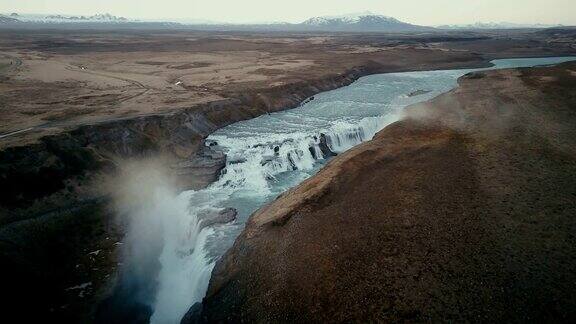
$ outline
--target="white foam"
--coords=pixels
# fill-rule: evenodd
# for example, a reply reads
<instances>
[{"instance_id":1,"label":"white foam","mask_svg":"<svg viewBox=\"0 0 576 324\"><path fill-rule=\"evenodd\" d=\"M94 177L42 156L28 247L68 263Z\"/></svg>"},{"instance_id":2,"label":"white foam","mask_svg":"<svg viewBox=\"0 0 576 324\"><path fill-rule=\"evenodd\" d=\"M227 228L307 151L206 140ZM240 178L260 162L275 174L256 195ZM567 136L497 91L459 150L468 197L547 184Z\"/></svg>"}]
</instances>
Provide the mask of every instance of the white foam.
<instances>
[{"instance_id":1,"label":"white foam","mask_svg":"<svg viewBox=\"0 0 576 324\"><path fill-rule=\"evenodd\" d=\"M208 138L209 143L216 143L227 155L227 165L219 180L204 190L184 192L174 200L167 199L158 209L171 215L170 222L163 222L165 242L160 258L162 268L158 279L160 287L156 297L151 323L178 323L191 305L203 299L216 258L206 248L211 236L218 240L233 240L238 231L238 224L225 225L216 232L212 227L199 231L198 215L204 211L228 207L232 197L240 196L246 199L256 201L254 209L273 197L273 193L277 192L278 179L287 174L296 174L295 181L300 182L310 175L326 159L320 146L322 133L331 152L340 153L372 138L378 131L398 119L398 113L407 105L428 99L455 86L457 78L472 70L398 73L367 77L360 80L352 86L321 94L314 100L299 108L276 114L266 115L247 121L237 123L221 129ZM549 59L529 61L514 61L513 64L534 65L540 62L550 63ZM411 97L406 95L420 89L432 89L429 93ZM496 63L508 67L505 61ZM229 233L222 230L233 229Z\"/></svg>"}]
</instances>

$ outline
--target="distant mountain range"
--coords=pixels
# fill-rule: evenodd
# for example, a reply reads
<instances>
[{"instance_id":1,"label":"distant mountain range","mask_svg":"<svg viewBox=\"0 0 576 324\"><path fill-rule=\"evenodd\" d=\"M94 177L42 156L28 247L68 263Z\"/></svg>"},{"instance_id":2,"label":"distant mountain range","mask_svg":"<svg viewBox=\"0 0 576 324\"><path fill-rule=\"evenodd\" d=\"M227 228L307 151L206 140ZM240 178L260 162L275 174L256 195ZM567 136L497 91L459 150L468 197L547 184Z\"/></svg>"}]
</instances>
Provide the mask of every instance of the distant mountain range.
<instances>
[{"instance_id":1,"label":"distant mountain range","mask_svg":"<svg viewBox=\"0 0 576 324\"><path fill-rule=\"evenodd\" d=\"M369 12L345 15L341 16L324 16L311 18L301 23L289 23L283 22L252 24L215 24L195 25L194 28L206 30L243 30L247 31L254 30L285 31L306 31L329 32L396 32L419 31L432 30L435 28L415 25L400 21L394 18Z\"/></svg>"},{"instance_id":2,"label":"distant mountain range","mask_svg":"<svg viewBox=\"0 0 576 324\"><path fill-rule=\"evenodd\" d=\"M128 27L144 26L149 27L165 27L202 30L231 31L306 31L329 32L402 32L435 30L433 27L421 26L403 22L395 18L370 12L361 13L338 16L321 16L311 18L301 23L276 22L255 24L240 24L220 23L207 21L182 19L173 21L167 20L149 20L145 21L133 20L109 14L96 14L91 16L65 15L56 14L52 15L39 15L14 13L7 15L0 15L0 24L7 25L20 24L20 26L35 26L47 24L53 25L57 24L66 28L73 28L83 26L87 28L98 26L105 28L109 25L117 26L121 24ZM558 27L562 25L539 25L504 23L477 23L473 24L436 26L437 29L500 29L523 28L541 28Z\"/></svg>"},{"instance_id":3,"label":"distant mountain range","mask_svg":"<svg viewBox=\"0 0 576 324\"><path fill-rule=\"evenodd\" d=\"M4 15L0 15L0 24L6 24L15 23L19 23L20 21L18 19Z\"/></svg>"},{"instance_id":4,"label":"distant mountain range","mask_svg":"<svg viewBox=\"0 0 576 324\"><path fill-rule=\"evenodd\" d=\"M478 23L470 24L450 25L446 25L436 26L437 28L442 29L504 29L527 28L543 28L560 27L563 25L541 24L523 24L502 22L496 23L492 22L490 23L486 23L476 22Z\"/></svg>"},{"instance_id":5,"label":"distant mountain range","mask_svg":"<svg viewBox=\"0 0 576 324\"><path fill-rule=\"evenodd\" d=\"M42 23L92 23L96 22L103 23L121 23L130 21L127 18L115 16L110 14L98 14L90 16L86 16L62 15L58 14L52 15L26 15L22 14L12 13L9 18L16 19L21 22Z\"/></svg>"},{"instance_id":6,"label":"distant mountain range","mask_svg":"<svg viewBox=\"0 0 576 324\"><path fill-rule=\"evenodd\" d=\"M289 31L315 31L366 32L391 32L408 31L429 30L433 28L414 25L400 21L394 18L368 12L341 16L327 16L311 18L301 23L287 23L281 22L254 24L236 24L197 22L191 21L187 23L183 21L171 23L185 28L192 28L206 30L266 30ZM149 24L154 25L170 23L165 21L141 21L133 20L108 14L99 14L91 16L49 15L13 14L9 16L3 15L0 23L9 24L18 22L36 24L78 24L82 23L92 25L96 23L101 24Z\"/></svg>"},{"instance_id":7,"label":"distant mountain range","mask_svg":"<svg viewBox=\"0 0 576 324\"><path fill-rule=\"evenodd\" d=\"M327 16L311 18L298 25L310 28L310 29L336 31L402 31L425 30L432 29L428 27L414 25L400 21L395 18L368 12L347 15L341 16Z\"/></svg>"},{"instance_id":8,"label":"distant mountain range","mask_svg":"<svg viewBox=\"0 0 576 324\"><path fill-rule=\"evenodd\" d=\"M127 22L128 19L108 14L98 14L91 16L74 16L52 15L46 16L46 20L59 21L81 22L85 21L92 22Z\"/></svg>"}]
</instances>

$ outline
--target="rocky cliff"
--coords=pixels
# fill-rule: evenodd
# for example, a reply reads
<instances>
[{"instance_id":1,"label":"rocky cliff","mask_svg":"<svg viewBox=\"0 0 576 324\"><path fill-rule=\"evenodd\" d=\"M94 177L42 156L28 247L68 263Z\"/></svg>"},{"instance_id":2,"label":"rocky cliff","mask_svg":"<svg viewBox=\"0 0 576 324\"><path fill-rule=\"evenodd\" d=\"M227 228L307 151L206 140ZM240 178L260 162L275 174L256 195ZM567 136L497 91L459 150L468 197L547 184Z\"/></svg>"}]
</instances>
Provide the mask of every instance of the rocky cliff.
<instances>
[{"instance_id":1,"label":"rocky cliff","mask_svg":"<svg viewBox=\"0 0 576 324\"><path fill-rule=\"evenodd\" d=\"M79 297L85 291L72 286L79 282L89 283L90 296L108 293L98 291L107 288L116 269L118 244L124 234L108 208L107 192L100 189L101 176L115 174L117 162L127 159L162 155L169 162L182 190L202 188L214 181L225 164L225 156L204 146L204 138L217 129L238 121L256 117L263 114L295 107L307 98L315 94L347 85L364 75L377 72L380 67L368 65L340 74L242 93L227 94L230 99L212 102L169 114L160 114L115 120L84 126L41 138L36 142L18 146L4 147L0 152L0 260L4 266L0 273L5 290L13 296L10 308L22 314L21 308L36 305L38 312L29 314L32 320L52 318L74 322L91 318L94 304L88 297Z\"/></svg>"},{"instance_id":2,"label":"rocky cliff","mask_svg":"<svg viewBox=\"0 0 576 324\"><path fill-rule=\"evenodd\" d=\"M192 308L183 322L271 322L458 321L553 321L568 322L576 320L576 236L576 203L576 64L567 64L557 67L497 71L467 75L460 80L460 87L427 103L407 108L405 118L379 132L373 140L337 157L316 175L254 214L232 248L216 265L204 303Z\"/></svg>"},{"instance_id":3,"label":"rocky cliff","mask_svg":"<svg viewBox=\"0 0 576 324\"><path fill-rule=\"evenodd\" d=\"M325 78L258 90L250 93L230 94L231 99L212 102L175 113L114 120L80 127L61 134L41 138L37 143L5 148L0 153L0 178L3 184L0 195L0 208L5 208L0 214L0 222L6 223L16 214L30 215L30 205L41 199L46 201L39 212L58 207L60 202L71 203L70 196L78 195L81 200L91 196L78 188L93 185L90 181L96 173L109 166L108 172L112 171L117 160L150 155L163 155L173 162L172 168L179 176L181 189L200 188L214 181L225 162L223 155L204 146L204 138L217 129L238 121L253 118L263 114L295 107L307 98L317 93L348 85L361 76L372 72L378 67L363 67ZM24 208L20 213L17 208ZM60 197L69 194L66 198Z\"/></svg>"}]
</instances>

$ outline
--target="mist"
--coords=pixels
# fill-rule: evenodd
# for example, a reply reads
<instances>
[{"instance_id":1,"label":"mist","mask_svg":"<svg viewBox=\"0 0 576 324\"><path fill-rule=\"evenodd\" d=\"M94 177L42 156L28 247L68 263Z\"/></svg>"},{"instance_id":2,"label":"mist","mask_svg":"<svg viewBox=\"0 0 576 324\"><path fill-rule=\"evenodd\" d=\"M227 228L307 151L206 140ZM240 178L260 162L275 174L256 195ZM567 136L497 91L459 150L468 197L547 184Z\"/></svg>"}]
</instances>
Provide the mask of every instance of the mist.
<instances>
[{"instance_id":1,"label":"mist","mask_svg":"<svg viewBox=\"0 0 576 324\"><path fill-rule=\"evenodd\" d=\"M193 251L196 233L197 221L189 217L186 194L178 194L174 178L171 174L166 159L158 158L149 158L138 160L119 161L117 173L105 181L105 187L113 199L113 206L119 221L126 230L126 234L122 247L122 264L117 284L112 296L100 306L99 322L130 322L142 320L146 321L152 316L152 323L177 322L185 311L192 296L177 294L177 290L190 291L186 285L169 279L173 271L184 271L193 272L192 268L180 269L173 269L170 264L177 264L171 257L178 258L175 245L186 241L189 251ZM183 303L180 313L171 306L168 314L164 315L155 313L157 303L173 305ZM182 237L181 225L191 229ZM166 300L166 296L170 290L171 299ZM169 315L179 318L162 318Z\"/></svg>"}]
</instances>

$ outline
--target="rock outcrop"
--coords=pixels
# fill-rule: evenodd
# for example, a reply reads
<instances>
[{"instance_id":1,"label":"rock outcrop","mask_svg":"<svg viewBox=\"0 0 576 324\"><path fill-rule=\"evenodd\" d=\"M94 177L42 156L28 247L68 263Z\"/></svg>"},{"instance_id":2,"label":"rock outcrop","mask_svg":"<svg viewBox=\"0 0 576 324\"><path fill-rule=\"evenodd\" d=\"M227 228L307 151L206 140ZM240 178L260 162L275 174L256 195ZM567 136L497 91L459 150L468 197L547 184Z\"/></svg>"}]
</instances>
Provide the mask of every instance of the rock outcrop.
<instances>
[{"instance_id":1,"label":"rock outcrop","mask_svg":"<svg viewBox=\"0 0 576 324\"><path fill-rule=\"evenodd\" d=\"M337 157L316 175L254 214L232 248L218 263L213 273L206 298L187 315L184 322L283 322L454 321L522 322L527 321L570 322L576 320L576 203L576 64L566 64L559 67L486 72L460 79L460 87L427 103L408 108L404 119L384 129L372 140Z\"/></svg>"},{"instance_id":2,"label":"rock outcrop","mask_svg":"<svg viewBox=\"0 0 576 324\"><path fill-rule=\"evenodd\" d=\"M229 223L235 220L238 213L234 208L226 208L219 211L212 212L199 215L200 221L200 227L203 228L211 226L217 224L224 224Z\"/></svg>"},{"instance_id":3,"label":"rock outcrop","mask_svg":"<svg viewBox=\"0 0 576 324\"><path fill-rule=\"evenodd\" d=\"M363 75L373 72L373 68L357 68L341 75L263 90L253 94L245 93L238 98L213 102L176 113L117 120L84 126L64 133L41 138L38 142L28 145L4 148L0 154L0 224L6 224L28 218L33 218L53 210L66 208L99 198L103 193L93 189L99 173L113 173L117 159L162 155L173 161L172 168L177 175L181 189L199 189L213 182L225 165L225 155L204 145L204 138L219 128L238 121L253 118L264 113L296 107L301 102L314 94L347 85Z\"/></svg>"},{"instance_id":4,"label":"rock outcrop","mask_svg":"<svg viewBox=\"0 0 576 324\"><path fill-rule=\"evenodd\" d=\"M161 155L170 163L181 190L202 188L216 180L226 161L223 153L204 145L204 139L217 129L235 122L256 117L265 113L296 107L305 99L318 93L347 85L364 75L377 72L381 66L367 66L324 78L263 89L255 89L252 93L228 94L229 99L212 102L177 112L120 119L84 126L41 138L37 142L0 148L0 256L2 284L5 292L14 298L5 306L21 316L22 321L50 320L70 322L90 322L94 314L93 305L98 303L76 294L84 294L83 290L66 290L78 283L92 283L88 286L92 296L106 295L117 266L118 243L123 234L109 209L106 192L99 189L100 174L114 175L119 160ZM214 223L232 221L236 215L233 211L226 211L206 221ZM96 271L78 271L99 263ZM88 252L102 250L100 254L86 257ZM32 313L24 313L23 307L37 309Z\"/></svg>"}]
</instances>

